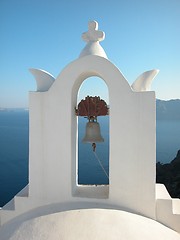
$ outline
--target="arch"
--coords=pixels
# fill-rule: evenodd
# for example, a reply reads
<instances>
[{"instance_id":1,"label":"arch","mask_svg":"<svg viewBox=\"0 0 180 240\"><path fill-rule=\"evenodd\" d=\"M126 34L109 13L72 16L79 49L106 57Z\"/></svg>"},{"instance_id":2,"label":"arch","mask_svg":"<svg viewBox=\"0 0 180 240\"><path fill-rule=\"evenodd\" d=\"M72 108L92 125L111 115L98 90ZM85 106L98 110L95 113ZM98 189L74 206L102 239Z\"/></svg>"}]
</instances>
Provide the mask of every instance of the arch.
<instances>
[{"instance_id":1,"label":"arch","mask_svg":"<svg viewBox=\"0 0 180 240\"><path fill-rule=\"evenodd\" d=\"M117 114L118 107L118 99L120 95L122 99L127 99L130 94L133 93L130 86L127 81L117 67L113 65L110 61L102 57L90 55L81 58L74 61L64 68L55 81L51 87L48 92L49 97L53 100L56 106L58 101L67 103L61 106L61 112L63 112L63 118L67 124L71 115L70 128L67 125L67 131L71 134L67 140L71 145L71 162L70 166L71 170L71 180L72 192L73 196L77 192L79 193L79 189L77 190L77 182L78 182L76 170L77 148L77 121L74 108L76 107L78 90L84 80L91 76L95 76L99 77L104 80L108 88L109 92L109 98L111 106L110 114L114 115L113 119L111 119L111 123ZM99 197L107 198L109 193L107 189L102 189L101 193ZM111 127L110 123L109 132L112 137ZM109 147L109 151L114 144L112 142ZM89 194L89 189L86 193L85 195ZM118 119L114 120L118 122ZM115 132L113 129L113 135ZM115 137L113 141L116 141ZM111 153L109 152L109 157Z\"/></svg>"},{"instance_id":2,"label":"arch","mask_svg":"<svg viewBox=\"0 0 180 240\"><path fill-rule=\"evenodd\" d=\"M72 89L72 100L73 98L73 101L77 94L79 88L83 81L89 77L96 76L97 76L103 79L106 83L108 87L110 96L111 96L113 91L113 96L114 94L115 89L116 91L120 91L121 89L126 92L132 92L132 90L129 84L117 67L108 60L102 57L97 56L93 55L89 55L76 60L67 65L58 76L56 80L53 84L49 90L49 91L53 91L54 88L59 89L57 88L61 88L61 84L70 89ZM120 89L116 89L119 88L120 86Z\"/></svg>"},{"instance_id":3,"label":"arch","mask_svg":"<svg viewBox=\"0 0 180 240\"><path fill-rule=\"evenodd\" d=\"M97 116L97 122L99 123L101 136L102 134L103 141L99 143L96 143L96 148L95 153L92 148L92 143L83 143L83 139L85 136L86 128L88 121L88 119L81 116L77 116L78 120L77 125L77 131L78 129L77 136L78 146L77 150L78 154L77 164L78 181L78 185L105 185L109 184L108 174L109 170L109 116ZM77 105L88 96L92 96L93 97L98 96L102 100L109 104L109 95L108 88L104 80L98 77L94 76L84 80L79 89L77 99Z\"/></svg>"}]
</instances>

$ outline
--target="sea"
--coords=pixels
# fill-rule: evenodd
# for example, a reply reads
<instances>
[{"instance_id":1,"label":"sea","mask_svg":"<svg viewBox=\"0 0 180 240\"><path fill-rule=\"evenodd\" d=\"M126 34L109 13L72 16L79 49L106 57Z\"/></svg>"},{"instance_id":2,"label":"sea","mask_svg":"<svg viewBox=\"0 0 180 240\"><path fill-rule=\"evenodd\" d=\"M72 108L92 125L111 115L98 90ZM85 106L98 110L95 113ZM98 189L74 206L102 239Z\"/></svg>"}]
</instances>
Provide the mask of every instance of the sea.
<instances>
[{"instance_id":1,"label":"sea","mask_svg":"<svg viewBox=\"0 0 180 240\"><path fill-rule=\"evenodd\" d=\"M0 110L0 208L9 201L24 187L28 184L28 165L29 143L29 114L28 110L22 109L8 109ZM79 139L78 146L79 144L78 160L78 184L108 184L109 156L109 117L99 117L98 121L100 124L102 137L104 138L104 142L97 144L95 154L92 150L91 144L85 144L81 142L85 134L85 128L87 120L88 119L80 117L79 120ZM180 121L169 121L157 120L156 124L157 128L156 133L156 156L157 162L161 162L163 164L171 162L176 156L177 152L180 148Z\"/></svg>"}]
</instances>

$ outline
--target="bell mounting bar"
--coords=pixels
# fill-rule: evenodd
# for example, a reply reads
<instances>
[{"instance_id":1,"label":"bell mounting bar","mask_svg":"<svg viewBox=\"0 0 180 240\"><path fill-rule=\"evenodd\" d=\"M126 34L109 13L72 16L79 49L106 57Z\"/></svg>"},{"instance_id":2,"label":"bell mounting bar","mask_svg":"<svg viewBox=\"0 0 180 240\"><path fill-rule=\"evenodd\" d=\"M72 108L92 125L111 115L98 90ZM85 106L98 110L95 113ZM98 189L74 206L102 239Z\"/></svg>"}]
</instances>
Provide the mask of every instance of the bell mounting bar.
<instances>
[{"instance_id":1,"label":"bell mounting bar","mask_svg":"<svg viewBox=\"0 0 180 240\"><path fill-rule=\"evenodd\" d=\"M87 116L88 118L92 117L103 116L109 115L109 109L105 101L101 99L100 98L99 96L91 97L93 96L88 96L84 99L86 100L81 100L81 101L78 105L78 107L75 111L77 116Z\"/></svg>"}]
</instances>

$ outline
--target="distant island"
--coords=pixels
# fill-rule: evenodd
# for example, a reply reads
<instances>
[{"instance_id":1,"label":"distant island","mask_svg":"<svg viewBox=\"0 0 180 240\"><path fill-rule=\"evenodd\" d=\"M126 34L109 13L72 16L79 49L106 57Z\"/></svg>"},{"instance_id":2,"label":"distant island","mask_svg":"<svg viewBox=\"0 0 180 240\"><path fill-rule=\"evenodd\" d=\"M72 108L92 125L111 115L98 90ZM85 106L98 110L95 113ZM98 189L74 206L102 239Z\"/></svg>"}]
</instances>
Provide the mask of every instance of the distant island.
<instances>
[{"instance_id":1,"label":"distant island","mask_svg":"<svg viewBox=\"0 0 180 240\"><path fill-rule=\"evenodd\" d=\"M156 119L159 120L180 120L180 99L170 100L164 101L166 100L161 100L157 99L156 102Z\"/></svg>"}]
</instances>

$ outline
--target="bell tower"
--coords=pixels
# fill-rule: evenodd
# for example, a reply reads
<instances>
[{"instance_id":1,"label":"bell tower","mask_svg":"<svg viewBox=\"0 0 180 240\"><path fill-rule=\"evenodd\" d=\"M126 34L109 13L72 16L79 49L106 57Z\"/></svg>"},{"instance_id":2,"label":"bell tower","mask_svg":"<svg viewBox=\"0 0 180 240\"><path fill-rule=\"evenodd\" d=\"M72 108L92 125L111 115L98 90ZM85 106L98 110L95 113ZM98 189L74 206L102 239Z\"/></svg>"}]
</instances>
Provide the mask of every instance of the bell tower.
<instances>
[{"instance_id":1,"label":"bell tower","mask_svg":"<svg viewBox=\"0 0 180 240\"><path fill-rule=\"evenodd\" d=\"M50 75L51 85L45 90L44 86L36 92L30 92L30 167L29 171L30 175L30 196L43 203L61 202L62 203L67 201L73 204L78 201L86 203L91 199L92 204L103 202L104 204L118 206L154 218L155 214L155 138L156 131L155 126L155 93L150 91L133 91L127 81L117 67L107 59L107 55L101 46L99 42L105 38L104 32L98 30L98 26L97 22L93 21L88 24L88 31L82 34L82 38L87 42L78 59L67 65L54 81ZM110 106L110 144L109 148L110 152L109 157L109 185L105 186L81 186L77 185L77 173L76 169L77 159L77 123L75 110L78 90L83 81L87 78L92 76L97 76L103 79L106 83L109 90ZM39 77L39 72L35 72L37 82ZM48 82L48 73L44 73ZM92 121L89 121L88 125L92 125ZM94 124L98 129L98 124ZM85 141L88 141L85 136Z\"/></svg>"}]
</instances>

